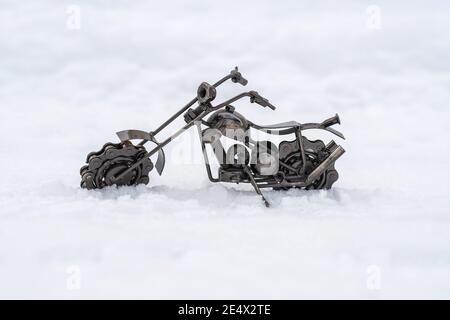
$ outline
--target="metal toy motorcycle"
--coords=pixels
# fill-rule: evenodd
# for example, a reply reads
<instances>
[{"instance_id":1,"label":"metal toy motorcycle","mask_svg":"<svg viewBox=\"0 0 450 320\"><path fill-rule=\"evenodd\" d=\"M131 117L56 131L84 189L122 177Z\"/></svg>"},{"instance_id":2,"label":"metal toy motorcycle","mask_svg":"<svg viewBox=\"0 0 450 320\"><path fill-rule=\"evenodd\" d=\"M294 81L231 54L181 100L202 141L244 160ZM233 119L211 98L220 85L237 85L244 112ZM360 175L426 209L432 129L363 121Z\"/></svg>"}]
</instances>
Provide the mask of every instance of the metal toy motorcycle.
<instances>
[{"instance_id":1,"label":"metal toy motorcycle","mask_svg":"<svg viewBox=\"0 0 450 320\"><path fill-rule=\"evenodd\" d=\"M80 170L82 188L93 189L114 185L120 186L127 185L148 184L150 171L155 167L160 176L165 168L165 155L163 149L166 145L193 126L197 128L202 148L207 174L211 182L250 183L268 207L269 203L262 194L261 189L268 188L279 190L286 190L294 187L308 189L330 189L339 177L334 167L335 162L345 151L342 147L336 144L333 140L326 144L320 140L309 140L302 134L307 129L321 129L330 132L343 139L344 135L330 126L341 123L337 114L321 123L301 123L294 121L265 126L255 124L236 111L231 104L243 98L250 97L250 102L275 110L273 105L255 91L244 92L224 102L214 105L212 103L216 96L216 88L228 80L245 86L248 82L236 68L213 85L203 82L198 88L196 97L154 131L148 132L134 129L117 132L120 143L106 143L99 151L88 154L85 165ZM250 129L258 130L270 135L294 135L293 140L282 141L278 146L269 141L256 141L251 138ZM156 136L183 113L186 124L182 128L163 141L157 141ZM209 145L216 158L219 166L217 178L212 175L207 146ZM226 151L221 141L226 138L232 139L233 143ZM157 146L148 151L143 147L149 141ZM157 153L155 166L150 158ZM142 140L137 144L133 144L130 140Z\"/></svg>"}]
</instances>

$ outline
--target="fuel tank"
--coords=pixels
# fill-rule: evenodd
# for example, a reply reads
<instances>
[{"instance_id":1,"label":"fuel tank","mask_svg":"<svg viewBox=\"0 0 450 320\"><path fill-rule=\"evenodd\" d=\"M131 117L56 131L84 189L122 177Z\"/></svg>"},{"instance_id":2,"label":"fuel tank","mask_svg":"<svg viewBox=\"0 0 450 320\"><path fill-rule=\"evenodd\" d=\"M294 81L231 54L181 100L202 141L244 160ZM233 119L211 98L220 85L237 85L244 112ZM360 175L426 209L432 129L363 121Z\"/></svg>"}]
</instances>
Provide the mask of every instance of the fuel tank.
<instances>
[{"instance_id":1,"label":"fuel tank","mask_svg":"<svg viewBox=\"0 0 450 320\"><path fill-rule=\"evenodd\" d=\"M232 139L241 140L245 134L247 134L249 127L248 121L240 114L232 109L226 108L228 109L216 111L209 117L208 121L210 128L219 130L222 134L227 137Z\"/></svg>"}]
</instances>

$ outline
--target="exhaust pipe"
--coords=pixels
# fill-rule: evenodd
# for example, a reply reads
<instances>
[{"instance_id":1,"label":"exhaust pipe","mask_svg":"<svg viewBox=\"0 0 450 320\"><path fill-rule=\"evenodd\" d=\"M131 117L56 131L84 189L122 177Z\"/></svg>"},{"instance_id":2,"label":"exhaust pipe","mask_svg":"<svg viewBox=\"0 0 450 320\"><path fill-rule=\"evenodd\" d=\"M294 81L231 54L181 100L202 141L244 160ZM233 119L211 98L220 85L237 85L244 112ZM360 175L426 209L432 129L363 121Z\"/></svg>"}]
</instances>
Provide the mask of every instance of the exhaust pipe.
<instances>
[{"instance_id":1,"label":"exhaust pipe","mask_svg":"<svg viewBox=\"0 0 450 320\"><path fill-rule=\"evenodd\" d=\"M326 169L338 159L345 153L345 150L340 146L338 146L330 155L330 156L321 163L314 171L310 173L306 180L306 185L312 184L315 180L316 180L324 173Z\"/></svg>"}]
</instances>

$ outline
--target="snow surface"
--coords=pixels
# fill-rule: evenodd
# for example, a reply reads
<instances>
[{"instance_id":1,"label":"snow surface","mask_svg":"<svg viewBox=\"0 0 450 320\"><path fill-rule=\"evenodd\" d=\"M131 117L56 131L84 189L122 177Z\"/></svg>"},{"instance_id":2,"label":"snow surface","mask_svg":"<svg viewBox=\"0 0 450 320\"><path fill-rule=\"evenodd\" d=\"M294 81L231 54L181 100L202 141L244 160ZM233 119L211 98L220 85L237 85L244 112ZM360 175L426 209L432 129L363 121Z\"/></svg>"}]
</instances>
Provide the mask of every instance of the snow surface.
<instances>
[{"instance_id":1,"label":"snow surface","mask_svg":"<svg viewBox=\"0 0 450 320\"><path fill-rule=\"evenodd\" d=\"M276 298L450 298L450 237L449 162L450 80L449 1L345 1L194 1L27 1L0 0L0 121L2 178L0 184L0 298ZM153 171L150 185L88 192L80 189L78 170L88 152L99 149L105 141L116 141L115 131L131 128L151 130L193 97L200 81L214 81L237 65L250 82L247 89L256 89L278 107L276 112L246 103L237 105L241 113L260 124L294 120L302 122L320 121L339 112L346 141L339 141L348 152L336 163L341 177L332 191L265 191L274 208L266 209L248 186L212 185L198 159L201 154L195 135L187 135L167 147L168 163L162 178ZM81 8L81 30L70 30L67 26L69 4ZM367 28L368 5L377 5L381 11L381 29ZM244 88L229 84L218 92L223 99ZM312 131L307 137L332 138Z\"/></svg>"}]
</instances>

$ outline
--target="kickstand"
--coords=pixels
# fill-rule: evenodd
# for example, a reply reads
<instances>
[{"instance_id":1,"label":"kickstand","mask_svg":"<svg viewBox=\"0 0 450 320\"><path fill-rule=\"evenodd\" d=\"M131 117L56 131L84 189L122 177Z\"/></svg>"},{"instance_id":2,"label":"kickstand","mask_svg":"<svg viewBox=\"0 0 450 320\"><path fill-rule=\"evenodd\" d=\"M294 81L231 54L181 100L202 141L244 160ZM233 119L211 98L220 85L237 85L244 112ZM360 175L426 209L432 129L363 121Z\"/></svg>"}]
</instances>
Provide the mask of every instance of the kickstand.
<instances>
[{"instance_id":1,"label":"kickstand","mask_svg":"<svg viewBox=\"0 0 450 320\"><path fill-rule=\"evenodd\" d=\"M244 166L244 170L247 174L249 177L251 185L253 186L257 194L261 196L264 203L266 207L270 207L270 204L266 199L262 193L255 180L248 166Z\"/></svg>"}]
</instances>

